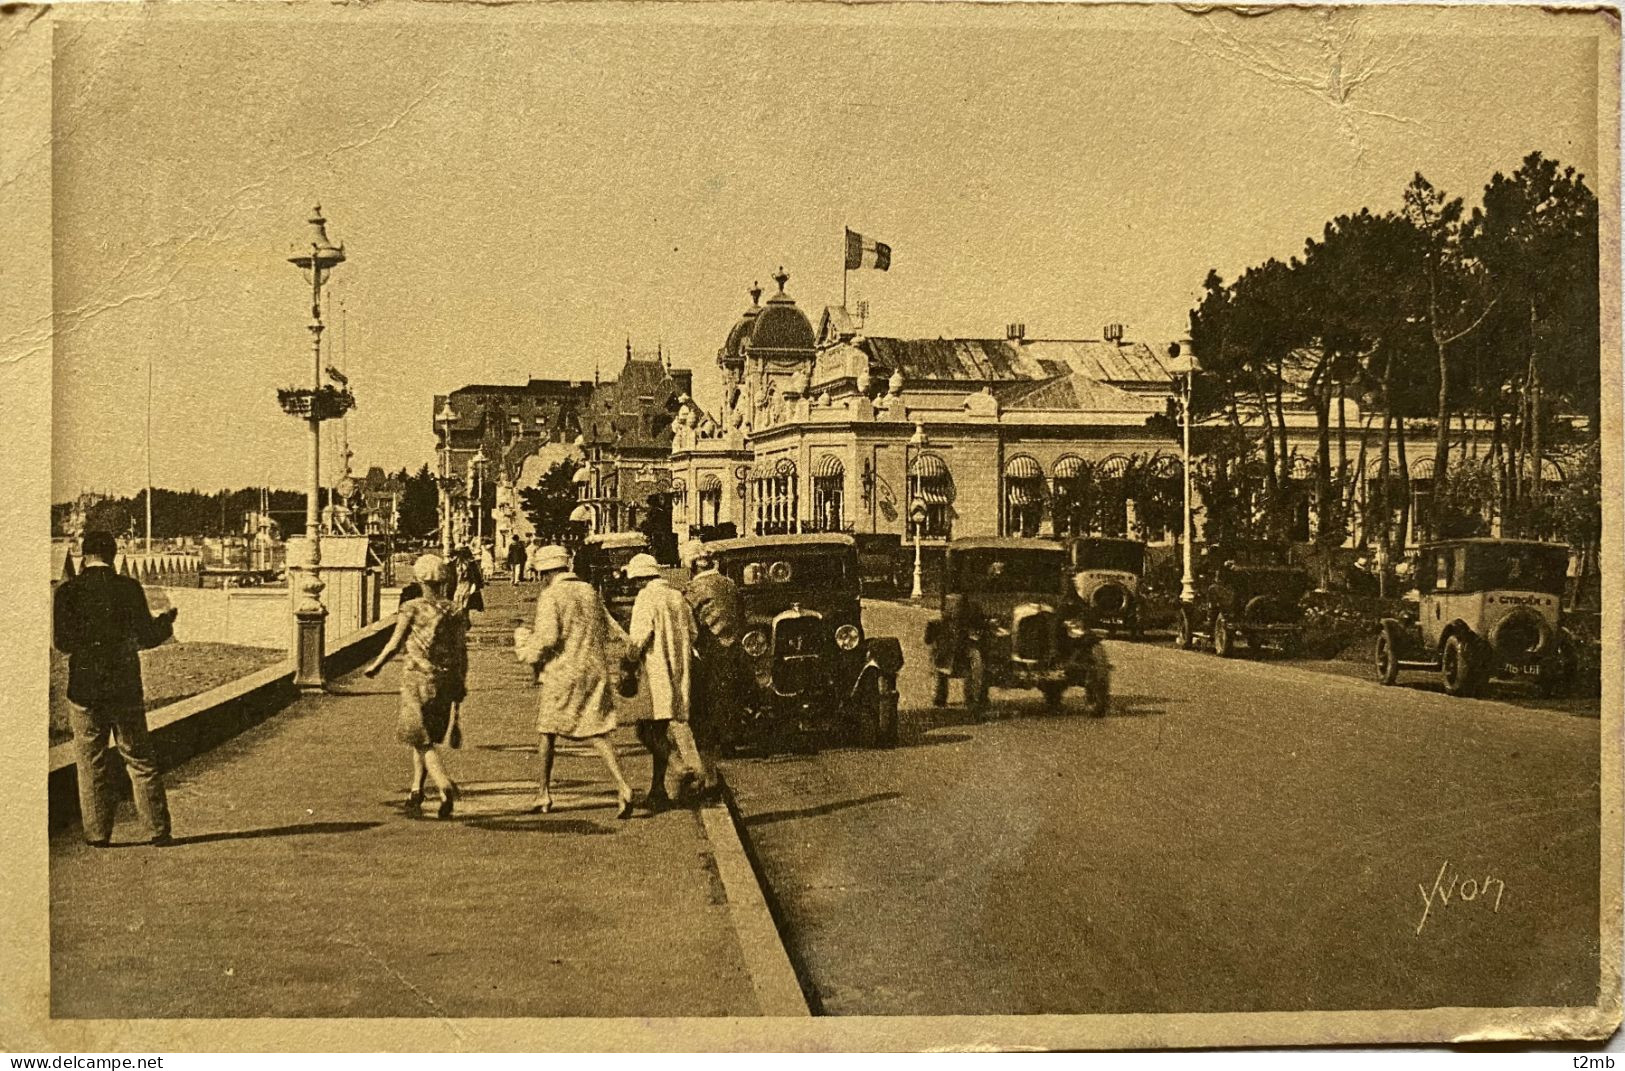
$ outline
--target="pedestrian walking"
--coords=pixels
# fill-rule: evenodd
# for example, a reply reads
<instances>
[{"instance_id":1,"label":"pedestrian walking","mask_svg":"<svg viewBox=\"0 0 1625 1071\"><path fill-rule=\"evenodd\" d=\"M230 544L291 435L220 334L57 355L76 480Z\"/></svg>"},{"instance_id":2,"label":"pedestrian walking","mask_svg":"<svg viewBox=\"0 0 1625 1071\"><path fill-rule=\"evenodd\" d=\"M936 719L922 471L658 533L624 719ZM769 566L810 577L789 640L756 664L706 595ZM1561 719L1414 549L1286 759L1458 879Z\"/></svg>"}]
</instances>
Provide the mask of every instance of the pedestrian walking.
<instances>
[{"instance_id":1,"label":"pedestrian walking","mask_svg":"<svg viewBox=\"0 0 1625 1071\"><path fill-rule=\"evenodd\" d=\"M684 557L693 572L685 594L694 614L697 631L696 700L691 723L702 757L726 741L730 733L742 720L742 704L755 682L740 642L745 614L736 583L719 572L715 559L702 543L692 542L685 547Z\"/></svg>"},{"instance_id":2,"label":"pedestrian walking","mask_svg":"<svg viewBox=\"0 0 1625 1071\"><path fill-rule=\"evenodd\" d=\"M496 575L496 564L493 547L490 539L481 541L477 558L484 580L487 584Z\"/></svg>"},{"instance_id":3,"label":"pedestrian walking","mask_svg":"<svg viewBox=\"0 0 1625 1071\"><path fill-rule=\"evenodd\" d=\"M406 806L408 814L419 814L423 802L426 777L433 780L441 796L437 814L441 819L451 817L458 794L457 786L446 771L436 747L451 735L454 705L465 699L467 667L466 618L445 594L449 574L445 564L437 555L427 554L417 558L413 571L423 595L402 605L393 634L384 648L364 671L367 677L374 678L394 655L404 652L397 733L400 740L412 748L412 777Z\"/></svg>"},{"instance_id":4,"label":"pedestrian walking","mask_svg":"<svg viewBox=\"0 0 1625 1071\"><path fill-rule=\"evenodd\" d=\"M510 581L513 586L519 585L524 578L528 555L528 549L525 542L517 536L510 540L506 556L506 561L510 574Z\"/></svg>"},{"instance_id":5,"label":"pedestrian walking","mask_svg":"<svg viewBox=\"0 0 1625 1071\"><path fill-rule=\"evenodd\" d=\"M112 566L119 550L113 534L94 530L84 535L82 572L61 584L54 594L53 643L69 660L68 698L70 723L76 745L79 800L84 840L97 848L110 844L118 792L112 752L116 749L127 772L137 813L147 828L151 844L161 846L171 843L171 819L146 720L144 692L139 650L154 647L171 637L176 608L152 616L140 581L116 573Z\"/></svg>"},{"instance_id":6,"label":"pedestrian walking","mask_svg":"<svg viewBox=\"0 0 1625 1071\"><path fill-rule=\"evenodd\" d=\"M543 552L550 545L544 544L539 536L532 541L528 552L526 566L528 579L537 580L541 578L541 571L538 567L538 563Z\"/></svg>"},{"instance_id":7,"label":"pedestrian walking","mask_svg":"<svg viewBox=\"0 0 1625 1071\"><path fill-rule=\"evenodd\" d=\"M454 552L452 583L452 601L457 610L465 615L486 609L483 598L484 576L469 547L465 544Z\"/></svg>"},{"instance_id":8,"label":"pedestrian walking","mask_svg":"<svg viewBox=\"0 0 1625 1071\"><path fill-rule=\"evenodd\" d=\"M627 662L642 669L650 699L649 715L635 724L638 739L651 753L653 770L647 804L652 811L671 805L665 782L672 752L676 751L685 769L684 783L697 782L701 793L710 793L715 786L715 774L700 752L689 724L693 654L698 635L693 613L683 594L662 576L655 558L648 554L636 554L623 569L627 579L640 585L631 613Z\"/></svg>"},{"instance_id":9,"label":"pedestrian walking","mask_svg":"<svg viewBox=\"0 0 1625 1071\"><path fill-rule=\"evenodd\" d=\"M611 674L611 642L626 643L626 633L613 621L596 590L571 572L569 553L560 545L542 546L531 558L544 588L538 596L534 630L516 634L516 654L522 662L539 668L538 683L540 687L538 723L541 776L534 810L546 813L552 809L550 786L557 737L585 741L602 759L617 790L618 818L630 818L633 794L621 771L609 735L615 728Z\"/></svg>"}]
</instances>

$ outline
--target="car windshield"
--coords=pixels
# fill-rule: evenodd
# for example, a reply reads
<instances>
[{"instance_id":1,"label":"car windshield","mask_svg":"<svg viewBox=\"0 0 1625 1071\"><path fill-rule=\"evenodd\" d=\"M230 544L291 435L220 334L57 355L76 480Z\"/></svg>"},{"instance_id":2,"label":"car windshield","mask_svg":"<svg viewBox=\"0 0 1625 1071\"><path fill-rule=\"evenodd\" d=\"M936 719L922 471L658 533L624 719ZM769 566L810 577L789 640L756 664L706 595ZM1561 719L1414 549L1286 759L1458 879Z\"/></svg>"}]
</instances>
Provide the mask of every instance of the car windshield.
<instances>
[{"instance_id":1,"label":"car windshield","mask_svg":"<svg viewBox=\"0 0 1625 1071\"><path fill-rule=\"evenodd\" d=\"M1135 542L1101 542L1081 541L1073 546L1073 567L1080 570L1093 569L1104 569L1125 571L1138 574L1143 571L1145 549L1143 544Z\"/></svg>"},{"instance_id":2,"label":"car windshield","mask_svg":"<svg viewBox=\"0 0 1625 1071\"><path fill-rule=\"evenodd\" d=\"M1561 594L1564 589L1568 563L1567 549L1563 547L1508 544L1489 544L1473 547L1469 559L1468 584L1473 590L1508 589Z\"/></svg>"},{"instance_id":3,"label":"car windshield","mask_svg":"<svg viewBox=\"0 0 1625 1071\"><path fill-rule=\"evenodd\" d=\"M767 546L725 555L719 560L719 571L736 582L744 593L802 587L838 589L852 586L856 583L855 553L847 549L780 547Z\"/></svg>"},{"instance_id":4,"label":"car windshield","mask_svg":"<svg viewBox=\"0 0 1625 1071\"><path fill-rule=\"evenodd\" d=\"M1057 593L1063 590L1064 554L1056 551L1012 549L953 551L952 590L971 593L1027 592Z\"/></svg>"}]
</instances>

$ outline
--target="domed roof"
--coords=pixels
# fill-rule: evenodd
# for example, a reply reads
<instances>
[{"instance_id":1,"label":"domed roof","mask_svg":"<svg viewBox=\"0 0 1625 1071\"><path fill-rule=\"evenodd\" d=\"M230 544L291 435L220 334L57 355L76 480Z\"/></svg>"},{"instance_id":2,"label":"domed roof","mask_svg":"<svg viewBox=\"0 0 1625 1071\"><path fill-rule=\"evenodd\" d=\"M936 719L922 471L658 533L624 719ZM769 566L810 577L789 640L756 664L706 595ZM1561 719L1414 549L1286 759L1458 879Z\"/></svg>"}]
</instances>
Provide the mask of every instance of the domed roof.
<instances>
[{"instance_id":1,"label":"domed roof","mask_svg":"<svg viewBox=\"0 0 1625 1071\"><path fill-rule=\"evenodd\" d=\"M808 318L783 290L789 276L781 268L774 278L779 286L779 292L769 298L755 318L749 334L749 344L752 349L795 350L813 351L816 344L815 333Z\"/></svg>"},{"instance_id":2,"label":"domed roof","mask_svg":"<svg viewBox=\"0 0 1625 1071\"><path fill-rule=\"evenodd\" d=\"M741 346L748 337L757 317L762 310L759 304L761 289L758 285L753 285L749 292L752 297L752 304L730 330L725 343L719 354L719 362L743 361Z\"/></svg>"}]
</instances>

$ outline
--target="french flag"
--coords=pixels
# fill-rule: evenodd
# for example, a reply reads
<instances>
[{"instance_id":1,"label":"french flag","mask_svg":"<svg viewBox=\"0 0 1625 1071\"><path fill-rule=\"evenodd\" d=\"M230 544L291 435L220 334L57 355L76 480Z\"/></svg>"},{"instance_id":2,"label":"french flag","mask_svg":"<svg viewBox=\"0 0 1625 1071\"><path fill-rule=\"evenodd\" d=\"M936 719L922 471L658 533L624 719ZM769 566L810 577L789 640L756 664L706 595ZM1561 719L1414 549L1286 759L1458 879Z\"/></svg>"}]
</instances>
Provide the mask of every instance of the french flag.
<instances>
[{"instance_id":1,"label":"french flag","mask_svg":"<svg viewBox=\"0 0 1625 1071\"><path fill-rule=\"evenodd\" d=\"M845 268L850 271L866 267L873 268L883 271L889 270L892 249L887 244L869 239L848 228L845 232L846 247Z\"/></svg>"}]
</instances>

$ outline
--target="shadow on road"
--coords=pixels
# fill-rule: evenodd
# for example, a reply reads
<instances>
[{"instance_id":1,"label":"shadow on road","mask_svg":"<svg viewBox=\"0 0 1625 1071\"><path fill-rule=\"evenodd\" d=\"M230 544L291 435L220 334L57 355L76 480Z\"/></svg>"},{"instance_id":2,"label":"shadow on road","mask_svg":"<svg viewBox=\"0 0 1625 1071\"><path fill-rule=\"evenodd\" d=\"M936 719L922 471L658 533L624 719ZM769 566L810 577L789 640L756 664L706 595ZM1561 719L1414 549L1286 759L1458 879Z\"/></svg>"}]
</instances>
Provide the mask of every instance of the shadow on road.
<instances>
[{"instance_id":1,"label":"shadow on road","mask_svg":"<svg viewBox=\"0 0 1625 1071\"><path fill-rule=\"evenodd\" d=\"M517 814L476 818L457 823L466 827L495 832L532 833L587 835L612 835L614 830L590 821L579 819L558 818L548 815Z\"/></svg>"},{"instance_id":2,"label":"shadow on road","mask_svg":"<svg viewBox=\"0 0 1625 1071\"><path fill-rule=\"evenodd\" d=\"M347 822L324 822L302 823L277 827L209 833L174 838L170 846L183 846L234 840L247 840L274 837L347 833L364 831L383 824L375 821L351 821Z\"/></svg>"},{"instance_id":3,"label":"shadow on road","mask_svg":"<svg viewBox=\"0 0 1625 1071\"><path fill-rule=\"evenodd\" d=\"M801 808L765 812L747 817L744 822L748 826L762 825L792 819L818 817L854 807L901 798L903 793L891 791L871 794L867 796Z\"/></svg>"}]
</instances>

